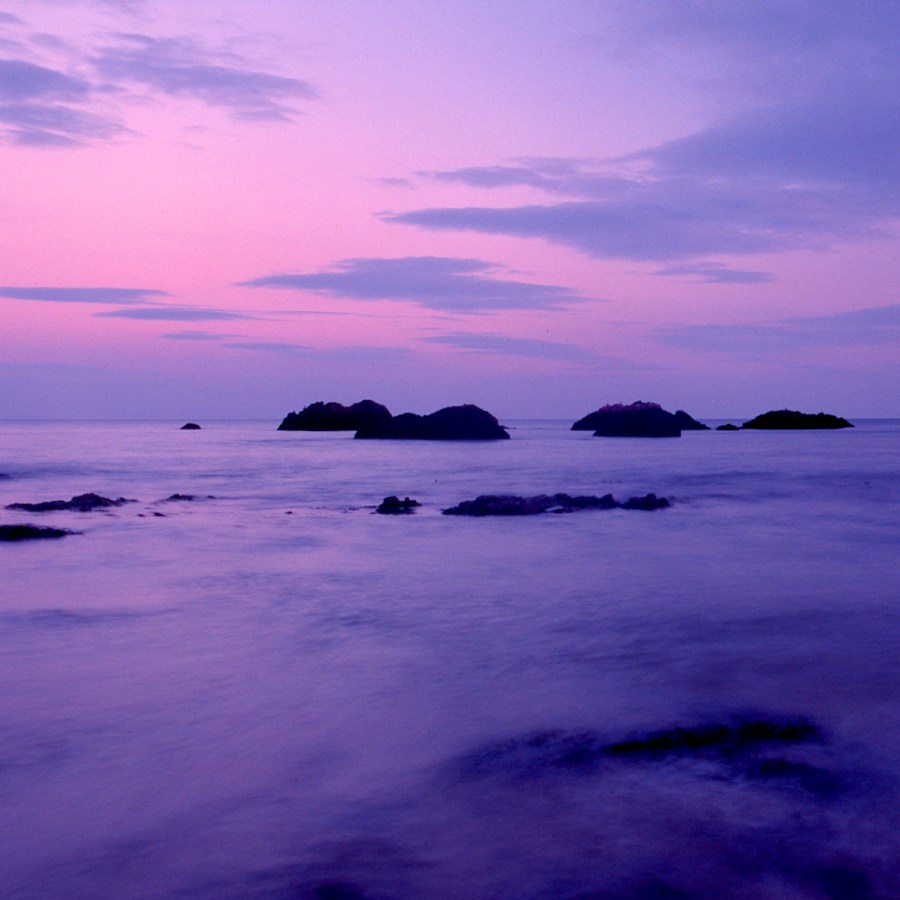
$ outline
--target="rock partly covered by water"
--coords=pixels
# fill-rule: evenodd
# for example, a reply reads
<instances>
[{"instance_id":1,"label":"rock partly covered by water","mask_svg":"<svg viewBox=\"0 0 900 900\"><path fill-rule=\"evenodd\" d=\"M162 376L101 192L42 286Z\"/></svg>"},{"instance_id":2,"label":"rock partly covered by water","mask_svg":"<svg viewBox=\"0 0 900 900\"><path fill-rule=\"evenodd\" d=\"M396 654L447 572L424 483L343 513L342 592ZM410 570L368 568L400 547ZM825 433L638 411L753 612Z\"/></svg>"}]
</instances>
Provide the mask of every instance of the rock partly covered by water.
<instances>
[{"instance_id":1,"label":"rock partly covered by water","mask_svg":"<svg viewBox=\"0 0 900 900\"><path fill-rule=\"evenodd\" d=\"M391 420L391 412L384 406L368 398L347 406L337 402L327 402L317 401L305 407L299 412L290 412L279 425L278 430L295 431L355 431L365 428L376 427Z\"/></svg>"},{"instance_id":2,"label":"rock partly covered by water","mask_svg":"<svg viewBox=\"0 0 900 900\"><path fill-rule=\"evenodd\" d=\"M456 506L442 510L444 515L470 516L474 517L493 516L522 516L548 513L566 513L591 509L608 509L651 510L669 507L671 502L652 493L642 497L633 497L624 503L617 502L611 494L600 496L571 496L565 493L558 493L553 495L539 495L528 497L512 495L482 495L472 500L462 502Z\"/></svg>"},{"instance_id":3,"label":"rock partly covered by water","mask_svg":"<svg viewBox=\"0 0 900 900\"><path fill-rule=\"evenodd\" d=\"M30 540L57 539L69 535L78 533L70 530L50 527L36 526L29 524L12 524L10 525L0 525L0 542L14 542Z\"/></svg>"},{"instance_id":4,"label":"rock partly covered by water","mask_svg":"<svg viewBox=\"0 0 900 900\"><path fill-rule=\"evenodd\" d=\"M384 498L381 504L376 508L375 512L380 514L391 515L400 515L413 513L415 509L422 505L417 501L408 497L406 497L402 500L396 496L389 496Z\"/></svg>"},{"instance_id":5,"label":"rock partly covered by water","mask_svg":"<svg viewBox=\"0 0 900 900\"><path fill-rule=\"evenodd\" d=\"M596 436L629 437L680 437L682 428L676 415L665 410L657 403L638 401L631 404L612 404L604 406L574 423L571 430L593 430Z\"/></svg>"},{"instance_id":6,"label":"rock partly covered by water","mask_svg":"<svg viewBox=\"0 0 900 900\"><path fill-rule=\"evenodd\" d=\"M94 493L87 493L74 497L67 501L62 500L46 501L35 503L14 503L6 505L7 509L35 512L62 511L71 511L84 512L117 507L137 501L120 497L116 499L107 498Z\"/></svg>"},{"instance_id":7,"label":"rock partly covered by water","mask_svg":"<svg viewBox=\"0 0 900 900\"><path fill-rule=\"evenodd\" d=\"M768 411L742 424L742 429L767 429L776 430L799 429L834 429L854 427L851 423L844 418L822 412L812 414L791 410L784 409Z\"/></svg>"},{"instance_id":8,"label":"rock partly covered by water","mask_svg":"<svg viewBox=\"0 0 900 900\"><path fill-rule=\"evenodd\" d=\"M444 408L425 416L409 413L399 415L379 424L359 429L354 437L364 439L463 440L488 440L509 439L509 434L493 415L472 404Z\"/></svg>"}]
</instances>

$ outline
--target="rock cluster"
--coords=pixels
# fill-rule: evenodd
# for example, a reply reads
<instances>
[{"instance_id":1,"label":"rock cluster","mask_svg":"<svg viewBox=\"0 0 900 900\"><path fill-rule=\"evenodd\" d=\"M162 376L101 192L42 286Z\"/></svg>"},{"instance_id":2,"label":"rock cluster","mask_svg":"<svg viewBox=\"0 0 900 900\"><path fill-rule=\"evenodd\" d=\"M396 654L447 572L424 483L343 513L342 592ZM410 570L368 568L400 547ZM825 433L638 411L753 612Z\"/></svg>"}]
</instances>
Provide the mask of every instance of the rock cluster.
<instances>
[{"instance_id":1,"label":"rock cluster","mask_svg":"<svg viewBox=\"0 0 900 900\"><path fill-rule=\"evenodd\" d=\"M117 507L137 501L124 498L112 499L104 497L94 493L87 493L73 497L67 501L62 500L46 501L35 503L14 503L6 505L7 509L35 512L62 511L68 511L87 512L102 509Z\"/></svg>"},{"instance_id":2,"label":"rock cluster","mask_svg":"<svg viewBox=\"0 0 900 900\"><path fill-rule=\"evenodd\" d=\"M447 407L425 416L407 413L392 417L385 421L360 428L354 437L358 439L456 440L500 440L509 438L509 434L493 415L472 404Z\"/></svg>"},{"instance_id":3,"label":"rock cluster","mask_svg":"<svg viewBox=\"0 0 900 900\"><path fill-rule=\"evenodd\" d=\"M610 493L600 497L592 496L571 496L565 493L558 493L553 495L540 495L529 497L510 495L482 495L472 500L462 502L456 506L442 510L444 515L468 516L476 517L489 516L521 516L548 513L566 513L590 509L621 509L649 511L669 507L671 502L652 493L642 497L633 497L624 503L618 502Z\"/></svg>"},{"instance_id":4,"label":"rock cluster","mask_svg":"<svg viewBox=\"0 0 900 900\"><path fill-rule=\"evenodd\" d=\"M289 412L278 427L278 431L356 431L362 428L375 427L391 419L391 413L386 407L372 400L365 399L348 406L335 402L327 402L317 401L307 406L298 412Z\"/></svg>"},{"instance_id":5,"label":"rock cluster","mask_svg":"<svg viewBox=\"0 0 900 900\"><path fill-rule=\"evenodd\" d=\"M401 500L396 496L389 496L384 498L381 504L376 508L375 512L380 514L395 515L412 514L417 507L422 506L419 502L408 497Z\"/></svg>"}]
</instances>

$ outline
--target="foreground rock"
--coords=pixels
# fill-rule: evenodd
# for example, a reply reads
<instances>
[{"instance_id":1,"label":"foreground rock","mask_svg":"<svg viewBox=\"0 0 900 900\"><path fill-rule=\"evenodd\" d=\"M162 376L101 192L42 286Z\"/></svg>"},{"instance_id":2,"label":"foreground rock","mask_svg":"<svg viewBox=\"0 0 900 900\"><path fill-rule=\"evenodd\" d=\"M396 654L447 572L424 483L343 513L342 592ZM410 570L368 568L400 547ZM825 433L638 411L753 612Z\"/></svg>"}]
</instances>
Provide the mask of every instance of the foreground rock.
<instances>
[{"instance_id":1,"label":"foreground rock","mask_svg":"<svg viewBox=\"0 0 900 900\"><path fill-rule=\"evenodd\" d=\"M388 515L397 515L412 514L417 507L422 506L419 502L411 498L407 497L402 500L395 496L387 496L375 510L376 513Z\"/></svg>"},{"instance_id":2,"label":"foreground rock","mask_svg":"<svg viewBox=\"0 0 900 900\"><path fill-rule=\"evenodd\" d=\"M835 429L855 427L844 418L821 412L814 414L803 413L798 411L784 409L765 412L740 426L744 429L766 429L777 430L800 429Z\"/></svg>"},{"instance_id":3,"label":"foreground rock","mask_svg":"<svg viewBox=\"0 0 900 900\"><path fill-rule=\"evenodd\" d=\"M15 542L28 540L57 539L69 535L78 533L71 530L48 527L36 526L28 524L14 524L12 525L0 525L0 542Z\"/></svg>"},{"instance_id":4,"label":"foreground rock","mask_svg":"<svg viewBox=\"0 0 900 900\"><path fill-rule=\"evenodd\" d=\"M675 415L665 410L657 403L638 401L631 404L613 404L604 406L574 423L571 430L593 430L596 436L625 437L681 437L681 427Z\"/></svg>"},{"instance_id":5,"label":"foreground rock","mask_svg":"<svg viewBox=\"0 0 900 900\"><path fill-rule=\"evenodd\" d=\"M474 517L493 516L521 516L548 513L566 513L591 509L607 509L652 510L666 508L672 504L665 498L660 498L653 494L649 494L644 497L633 497L624 503L617 502L611 494L600 496L571 496L565 493L559 493L552 495L540 495L529 497L510 495L481 495L474 500L464 501L454 507L442 510L444 515L470 516Z\"/></svg>"},{"instance_id":6,"label":"foreground rock","mask_svg":"<svg viewBox=\"0 0 900 900\"><path fill-rule=\"evenodd\" d=\"M31 512L68 511L86 512L101 509L118 507L129 503L138 502L124 498L112 499L91 493L76 496L67 501L58 500L35 503L15 503L7 505L6 509L19 510Z\"/></svg>"},{"instance_id":7,"label":"foreground rock","mask_svg":"<svg viewBox=\"0 0 900 900\"><path fill-rule=\"evenodd\" d=\"M290 412L279 425L278 430L295 431L299 430L310 431L355 431L365 428L376 427L390 420L392 415L386 407L374 401L366 399L348 406L335 402L314 402L298 412Z\"/></svg>"},{"instance_id":8,"label":"foreground rock","mask_svg":"<svg viewBox=\"0 0 900 900\"><path fill-rule=\"evenodd\" d=\"M385 422L358 430L354 438L367 439L457 440L488 440L509 439L509 434L493 415L474 405L447 407L425 416L409 413L405 413L391 418Z\"/></svg>"}]
</instances>

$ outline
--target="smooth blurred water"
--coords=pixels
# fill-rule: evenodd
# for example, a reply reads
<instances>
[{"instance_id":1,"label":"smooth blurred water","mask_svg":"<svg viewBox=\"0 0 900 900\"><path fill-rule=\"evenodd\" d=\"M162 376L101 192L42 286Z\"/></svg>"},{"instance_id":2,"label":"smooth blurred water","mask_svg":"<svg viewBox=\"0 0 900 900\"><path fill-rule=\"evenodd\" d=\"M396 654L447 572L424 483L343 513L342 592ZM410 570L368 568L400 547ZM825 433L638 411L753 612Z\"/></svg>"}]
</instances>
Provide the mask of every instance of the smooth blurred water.
<instances>
[{"instance_id":1,"label":"smooth blurred water","mask_svg":"<svg viewBox=\"0 0 900 900\"><path fill-rule=\"evenodd\" d=\"M140 501L108 512L0 513L0 524L28 521L80 530L66 539L0 546L0 897L431 897L442 898L635 897L887 897L900 895L898 541L900 421L878 419L838 432L689 433L671 440L600 439L555 422L511 422L512 441L484 443L354 441L349 434L277 433L271 423L210 423L187 433L171 423L0 423L0 504L58 499L90 491ZM815 790L801 778L759 779L716 758L670 758L569 769L538 760L519 771L516 754L539 729L575 730L608 742L662 728L725 720L737 715L807 717L823 731L824 742L778 749L780 762L827 775L834 790ZM673 499L673 508L652 513L619 510L505 519L444 517L439 510L482 493L557 493L632 495L652 491ZM414 497L424 505L410 517L375 516L372 508L388 493ZM519 748L476 777L466 763L498 745ZM160 503L175 492L198 496L194 502Z\"/></svg>"}]
</instances>

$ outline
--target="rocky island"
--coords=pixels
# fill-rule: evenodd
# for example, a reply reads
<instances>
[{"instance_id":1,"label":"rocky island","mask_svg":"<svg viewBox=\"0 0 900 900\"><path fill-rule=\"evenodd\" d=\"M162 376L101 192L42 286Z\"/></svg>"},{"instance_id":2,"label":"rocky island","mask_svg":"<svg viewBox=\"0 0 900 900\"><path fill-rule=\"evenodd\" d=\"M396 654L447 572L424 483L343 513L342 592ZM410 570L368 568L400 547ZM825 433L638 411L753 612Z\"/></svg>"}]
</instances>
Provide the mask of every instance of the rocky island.
<instances>
[{"instance_id":1,"label":"rocky island","mask_svg":"<svg viewBox=\"0 0 900 900\"><path fill-rule=\"evenodd\" d=\"M337 402L327 402L317 401L307 406L300 411L288 413L279 426L277 430L288 431L357 431L361 429L377 427L389 421L392 417L390 411L384 406L368 398L347 406Z\"/></svg>"},{"instance_id":2,"label":"rocky island","mask_svg":"<svg viewBox=\"0 0 900 900\"><path fill-rule=\"evenodd\" d=\"M453 440L498 440L509 439L509 434L493 415L471 403L459 406L447 407L425 416L409 413L400 414L380 423L360 428L354 436L358 439Z\"/></svg>"},{"instance_id":3,"label":"rocky island","mask_svg":"<svg viewBox=\"0 0 900 900\"><path fill-rule=\"evenodd\" d=\"M778 430L837 429L855 427L844 418L822 412L812 414L791 410L783 409L768 411L742 424L741 429L761 429Z\"/></svg>"},{"instance_id":4,"label":"rocky island","mask_svg":"<svg viewBox=\"0 0 900 900\"><path fill-rule=\"evenodd\" d=\"M627 437L680 437L682 429L703 430L707 428L683 411L674 414L665 410L657 403L639 401L629 404L616 403L604 406L573 423L571 430L593 430L595 436Z\"/></svg>"}]
</instances>

